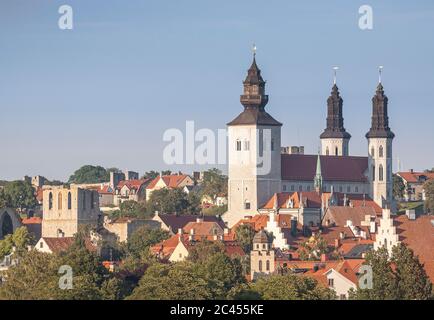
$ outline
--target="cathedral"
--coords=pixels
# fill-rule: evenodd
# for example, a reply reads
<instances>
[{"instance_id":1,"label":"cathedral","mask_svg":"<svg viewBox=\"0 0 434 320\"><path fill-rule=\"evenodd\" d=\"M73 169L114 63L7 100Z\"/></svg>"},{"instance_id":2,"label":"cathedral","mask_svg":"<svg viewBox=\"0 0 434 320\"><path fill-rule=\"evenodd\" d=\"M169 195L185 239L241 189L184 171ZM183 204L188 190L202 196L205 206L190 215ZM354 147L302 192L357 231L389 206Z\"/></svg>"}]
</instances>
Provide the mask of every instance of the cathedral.
<instances>
[{"instance_id":1,"label":"cathedral","mask_svg":"<svg viewBox=\"0 0 434 320\"><path fill-rule=\"evenodd\" d=\"M327 104L326 129L320 134L321 146L321 154L315 155L281 153L281 131L282 123L273 118L265 109L269 99L264 87L266 83L263 79L254 54L252 63L243 84L243 93L239 99L244 109L235 119L228 123L228 211L222 216L230 227L245 217L257 214L274 195L280 193L311 193L336 192L366 196L371 198L382 208L392 207L392 143L394 135L389 127L388 114L388 101L380 78L372 102L372 110L371 127L366 135L368 145L367 156L350 156L350 142L351 136L344 127L343 108L343 101L335 80Z\"/></svg>"}]
</instances>

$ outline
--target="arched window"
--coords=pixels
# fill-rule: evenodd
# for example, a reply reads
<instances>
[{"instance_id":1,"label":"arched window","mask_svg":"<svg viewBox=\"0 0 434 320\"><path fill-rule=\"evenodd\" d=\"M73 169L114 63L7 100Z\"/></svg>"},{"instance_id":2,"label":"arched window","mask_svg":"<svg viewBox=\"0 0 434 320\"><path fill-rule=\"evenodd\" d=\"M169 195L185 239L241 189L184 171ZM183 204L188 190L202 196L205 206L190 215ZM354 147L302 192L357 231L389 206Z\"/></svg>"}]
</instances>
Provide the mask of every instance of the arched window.
<instances>
[{"instance_id":1,"label":"arched window","mask_svg":"<svg viewBox=\"0 0 434 320\"><path fill-rule=\"evenodd\" d=\"M68 192L68 210L71 210L72 209L72 205L71 192Z\"/></svg>"},{"instance_id":2,"label":"arched window","mask_svg":"<svg viewBox=\"0 0 434 320\"><path fill-rule=\"evenodd\" d=\"M383 167L381 164L379 167L379 181L383 181L384 176Z\"/></svg>"},{"instance_id":3,"label":"arched window","mask_svg":"<svg viewBox=\"0 0 434 320\"><path fill-rule=\"evenodd\" d=\"M383 150L384 152L383 147L383 146L380 146L379 149L379 157L382 158L383 156L383 152L384 154Z\"/></svg>"},{"instance_id":4,"label":"arched window","mask_svg":"<svg viewBox=\"0 0 434 320\"><path fill-rule=\"evenodd\" d=\"M270 271L270 262L268 259L266 262L266 271Z\"/></svg>"},{"instance_id":5,"label":"arched window","mask_svg":"<svg viewBox=\"0 0 434 320\"><path fill-rule=\"evenodd\" d=\"M375 150L373 146L371 149L371 157L374 157L375 155Z\"/></svg>"},{"instance_id":6,"label":"arched window","mask_svg":"<svg viewBox=\"0 0 434 320\"><path fill-rule=\"evenodd\" d=\"M375 181L375 165L373 165L372 168L372 181Z\"/></svg>"},{"instance_id":7,"label":"arched window","mask_svg":"<svg viewBox=\"0 0 434 320\"><path fill-rule=\"evenodd\" d=\"M62 194L60 191L58 194L58 201L57 206L58 210L62 210Z\"/></svg>"},{"instance_id":8,"label":"arched window","mask_svg":"<svg viewBox=\"0 0 434 320\"><path fill-rule=\"evenodd\" d=\"M338 156L338 147L335 147L335 155Z\"/></svg>"},{"instance_id":9,"label":"arched window","mask_svg":"<svg viewBox=\"0 0 434 320\"><path fill-rule=\"evenodd\" d=\"M244 143L244 149L245 151L249 151L250 149L250 142L249 140L245 140Z\"/></svg>"},{"instance_id":10,"label":"arched window","mask_svg":"<svg viewBox=\"0 0 434 320\"><path fill-rule=\"evenodd\" d=\"M262 272L262 260L260 260L259 263L259 271Z\"/></svg>"},{"instance_id":11,"label":"arched window","mask_svg":"<svg viewBox=\"0 0 434 320\"><path fill-rule=\"evenodd\" d=\"M51 192L49 194L49 200L48 198L49 205L49 209L50 211L53 207L53 196Z\"/></svg>"},{"instance_id":12,"label":"arched window","mask_svg":"<svg viewBox=\"0 0 434 320\"><path fill-rule=\"evenodd\" d=\"M236 149L237 151L241 151L241 142L242 141L238 140L236 142Z\"/></svg>"},{"instance_id":13,"label":"arched window","mask_svg":"<svg viewBox=\"0 0 434 320\"><path fill-rule=\"evenodd\" d=\"M329 147L326 147L326 154L328 157L329 153Z\"/></svg>"}]
</instances>

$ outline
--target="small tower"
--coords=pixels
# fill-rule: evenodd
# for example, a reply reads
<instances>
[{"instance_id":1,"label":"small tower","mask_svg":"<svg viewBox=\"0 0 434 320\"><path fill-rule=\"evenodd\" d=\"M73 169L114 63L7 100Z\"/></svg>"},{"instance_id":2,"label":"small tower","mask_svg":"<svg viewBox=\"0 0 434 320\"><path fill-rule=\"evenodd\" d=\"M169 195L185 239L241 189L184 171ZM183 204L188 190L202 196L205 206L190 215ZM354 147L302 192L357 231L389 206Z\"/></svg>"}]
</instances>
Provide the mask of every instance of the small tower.
<instances>
[{"instance_id":1,"label":"small tower","mask_svg":"<svg viewBox=\"0 0 434 320\"><path fill-rule=\"evenodd\" d=\"M344 127L343 110L343 100L340 95L336 82L336 73L337 67L334 67L335 73L334 82L331 93L327 101L327 120L326 122L327 126L323 133L320 135L321 143L322 155L345 156L349 156L349 142L351 135L347 133Z\"/></svg>"},{"instance_id":2,"label":"small tower","mask_svg":"<svg viewBox=\"0 0 434 320\"><path fill-rule=\"evenodd\" d=\"M316 172L314 180L314 186L315 190L317 193L321 193L322 191L323 179L321 169L321 163L320 154L318 154L317 161Z\"/></svg>"},{"instance_id":3,"label":"small tower","mask_svg":"<svg viewBox=\"0 0 434 320\"><path fill-rule=\"evenodd\" d=\"M370 195L377 204L383 208L393 208L393 197L392 192L393 188L392 175L392 143L395 135L389 127L388 110L388 99L384 92L383 86L381 80L381 66L380 69L380 77L376 92L372 100L372 116L371 127L366 136L368 140L368 146L369 158L368 156L369 169Z\"/></svg>"},{"instance_id":4,"label":"small tower","mask_svg":"<svg viewBox=\"0 0 434 320\"><path fill-rule=\"evenodd\" d=\"M274 273L275 267L275 252L271 247L271 243L270 238L267 233L263 229L254 236L253 241L253 247L250 254L251 272L251 279L254 280L261 276L270 274Z\"/></svg>"},{"instance_id":5,"label":"small tower","mask_svg":"<svg viewBox=\"0 0 434 320\"><path fill-rule=\"evenodd\" d=\"M281 186L281 124L265 111L269 96L265 94L265 82L257 65L254 52L253 60L243 84L244 90L239 102L244 106L244 110L232 121L227 124L228 130L228 210L223 217L230 227L247 215L256 214L258 209L275 193L280 192Z\"/></svg>"}]
</instances>

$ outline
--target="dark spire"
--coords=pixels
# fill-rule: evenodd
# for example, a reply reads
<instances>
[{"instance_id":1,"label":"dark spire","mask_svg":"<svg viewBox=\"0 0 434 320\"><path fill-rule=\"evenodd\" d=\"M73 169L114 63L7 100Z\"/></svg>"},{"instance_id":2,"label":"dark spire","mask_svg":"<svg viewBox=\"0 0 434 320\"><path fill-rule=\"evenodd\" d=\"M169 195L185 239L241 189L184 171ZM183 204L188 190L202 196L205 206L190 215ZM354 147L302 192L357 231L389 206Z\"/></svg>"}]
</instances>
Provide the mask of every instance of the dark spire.
<instances>
[{"instance_id":1,"label":"dark spire","mask_svg":"<svg viewBox=\"0 0 434 320\"><path fill-rule=\"evenodd\" d=\"M352 136L348 133L346 131L343 124L343 100L340 96L340 94L337 86L334 82L331 93L327 101L327 120L326 124L327 126L323 133L321 134L320 138L341 138L350 139Z\"/></svg>"},{"instance_id":2,"label":"dark spire","mask_svg":"<svg viewBox=\"0 0 434 320\"><path fill-rule=\"evenodd\" d=\"M260 125L281 126L282 124L269 115L264 109L268 102L268 95L265 94L265 84L266 84L261 75L261 71L256 62L256 54L254 51L252 64L248 70L247 75L243 83L244 89L243 93L240 97L240 102L244 107L244 111L236 118L227 125L248 125L253 124Z\"/></svg>"},{"instance_id":3,"label":"dark spire","mask_svg":"<svg viewBox=\"0 0 434 320\"><path fill-rule=\"evenodd\" d=\"M367 138L394 138L394 133L390 130L389 126L388 111L388 98L384 93L384 89L382 84L381 79L377 87L376 92L372 100L372 104L373 106L372 111L371 126L370 130L366 135Z\"/></svg>"}]
</instances>

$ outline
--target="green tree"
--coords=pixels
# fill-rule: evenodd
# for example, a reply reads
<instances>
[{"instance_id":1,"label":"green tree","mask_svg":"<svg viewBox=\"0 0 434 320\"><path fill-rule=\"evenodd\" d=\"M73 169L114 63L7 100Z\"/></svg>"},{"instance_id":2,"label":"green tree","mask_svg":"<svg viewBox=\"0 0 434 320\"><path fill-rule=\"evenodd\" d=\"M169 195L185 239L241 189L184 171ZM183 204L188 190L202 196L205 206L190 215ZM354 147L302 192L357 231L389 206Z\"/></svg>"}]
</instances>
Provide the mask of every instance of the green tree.
<instances>
[{"instance_id":1,"label":"green tree","mask_svg":"<svg viewBox=\"0 0 434 320\"><path fill-rule=\"evenodd\" d=\"M195 263L200 262L202 263L208 259L212 256L218 253L224 253L225 249L224 244L220 241L200 241L192 247L189 251L188 260Z\"/></svg>"},{"instance_id":2,"label":"green tree","mask_svg":"<svg viewBox=\"0 0 434 320\"><path fill-rule=\"evenodd\" d=\"M98 183L105 182L109 181L109 171L104 168L100 166L85 165L80 168L74 172L75 173L69 177L68 183L74 183L78 184L87 183ZM111 169L114 170L116 169Z\"/></svg>"},{"instance_id":3,"label":"green tree","mask_svg":"<svg viewBox=\"0 0 434 320\"><path fill-rule=\"evenodd\" d=\"M330 253L332 250L328 245L326 240L322 236L320 233L316 233L315 235L311 236L309 240L305 242L300 243L298 251L301 260L316 260L320 259L321 255Z\"/></svg>"},{"instance_id":4,"label":"green tree","mask_svg":"<svg viewBox=\"0 0 434 320\"><path fill-rule=\"evenodd\" d=\"M426 197L425 206L426 211L430 213L430 214L434 214L434 179L432 179L425 182L424 187Z\"/></svg>"},{"instance_id":5,"label":"green tree","mask_svg":"<svg viewBox=\"0 0 434 320\"><path fill-rule=\"evenodd\" d=\"M265 300L328 300L335 299L336 297L335 293L331 290L321 285L319 285L317 281L311 278L292 274L287 274L283 275L274 275L267 277L261 278L255 282L250 286L250 290L258 293L261 298Z\"/></svg>"},{"instance_id":6,"label":"green tree","mask_svg":"<svg viewBox=\"0 0 434 320\"><path fill-rule=\"evenodd\" d=\"M400 244L392 249L392 256L391 261L395 266L393 273L394 275L394 290L396 290L395 296L399 299L410 300L416 299L419 300L427 300L431 298L432 292L432 284L423 266L415 256L412 250L403 244Z\"/></svg>"},{"instance_id":7,"label":"green tree","mask_svg":"<svg viewBox=\"0 0 434 320\"><path fill-rule=\"evenodd\" d=\"M204 172L203 179L202 184L201 182L202 188L202 195L209 196L214 202L219 194L227 194L227 177L223 175L219 169L214 168Z\"/></svg>"},{"instance_id":8,"label":"green tree","mask_svg":"<svg viewBox=\"0 0 434 320\"><path fill-rule=\"evenodd\" d=\"M35 192L32 186L28 182L22 181L14 181L6 184L0 195L0 202L3 206L8 207L17 208L21 210L24 209L33 209L37 205L37 201L35 196Z\"/></svg>"},{"instance_id":9,"label":"green tree","mask_svg":"<svg viewBox=\"0 0 434 320\"><path fill-rule=\"evenodd\" d=\"M211 294L209 290L207 281L200 277L193 263L187 261L174 264L155 264L148 268L131 295L126 299L137 300L200 300L211 299Z\"/></svg>"},{"instance_id":10,"label":"green tree","mask_svg":"<svg viewBox=\"0 0 434 320\"><path fill-rule=\"evenodd\" d=\"M142 179L155 179L158 175L159 177L159 172L152 170L150 171L145 172L145 173L142 177Z\"/></svg>"},{"instance_id":11,"label":"green tree","mask_svg":"<svg viewBox=\"0 0 434 320\"><path fill-rule=\"evenodd\" d=\"M154 245L164 240L169 238L169 233L161 229L154 229L146 225L139 228L134 232L128 240L126 247L126 255L131 256L136 259L140 259L143 255L148 252L150 246Z\"/></svg>"},{"instance_id":12,"label":"green tree","mask_svg":"<svg viewBox=\"0 0 434 320\"><path fill-rule=\"evenodd\" d=\"M182 214L187 212L190 204L188 200L187 195L182 189L170 189L165 188L153 191L147 203L148 212L153 212L157 211L161 212Z\"/></svg>"},{"instance_id":13,"label":"green tree","mask_svg":"<svg viewBox=\"0 0 434 320\"><path fill-rule=\"evenodd\" d=\"M145 219L150 217L150 214L148 212L145 204L132 200L129 200L122 202L119 207L119 210L114 211L111 215L113 217L120 217L137 218L141 218Z\"/></svg>"},{"instance_id":14,"label":"green tree","mask_svg":"<svg viewBox=\"0 0 434 320\"><path fill-rule=\"evenodd\" d=\"M250 224L241 224L236 228L235 233L236 239L239 245L243 248L244 252L249 253L251 253L250 252L252 248L253 237L255 236L255 231Z\"/></svg>"},{"instance_id":15,"label":"green tree","mask_svg":"<svg viewBox=\"0 0 434 320\"><path fill-rule=\"evenodd\" d=\"M34 239L32 235L28 231L26 227L17 228L13 234L6 235L6 237L2 240L0 240L0 260L6 255L10 254L12 252L12 248L15 246L16 254L21 255L25 251L27 251L27 247L33 243Z\"/></svg>"},{"instance_id":16,"label":"green tree","mask_svg":"<svg viewBox=\"0 0 434 320\"><path fill-rule=\"evenodd\" d=\"M395 199L402 199L404 195L405 185L402 178L399 176L395 174L393 176L393 195Z\"/></svg>"}]
</instances>

